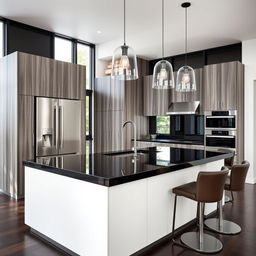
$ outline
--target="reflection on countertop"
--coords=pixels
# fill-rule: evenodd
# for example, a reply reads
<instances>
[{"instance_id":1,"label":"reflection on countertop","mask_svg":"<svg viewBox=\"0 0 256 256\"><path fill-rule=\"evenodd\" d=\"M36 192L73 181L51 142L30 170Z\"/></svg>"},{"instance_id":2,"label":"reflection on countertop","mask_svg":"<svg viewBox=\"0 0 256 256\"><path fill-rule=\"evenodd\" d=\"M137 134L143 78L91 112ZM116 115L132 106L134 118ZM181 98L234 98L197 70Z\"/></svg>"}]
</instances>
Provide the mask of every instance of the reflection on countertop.
<instances>
[{"instance_id":1,"label":"reflection on countertop","mask_svg":"<svg viewBox=\"0 0 256 256\"><path fill-rule=\"evenodd\" d=\"M141 138L143 139L139 139L136 141L147 142L163 143L176 144L181 144L198 145L204 145L204 141L203 140L199 141L201 140L195 140L181 139L177 139L161 138L152 139L150 138Z\"/></svg>"},{"instance_id":2,"label":"reflection on countertop","mask_svg":"<svg viewBox=\"0 0 256 256\"><path fill-rule=\"evenodd\" d=\"M107 153L102 153L90 154L88 158L84 155L70 155L46 157L37 158L35 161L24 161L24 165L38 169L70 177L87 181L106 186L112 186L149 177L182 169L206 163L231 157L232 153L214 152L202 150L188 149L169 147L151 147L139 151L137 157L133 156L132 152L122 151ZM89 159L89 163L86 163L86 159Z\"/></svg>"}]
</instances>

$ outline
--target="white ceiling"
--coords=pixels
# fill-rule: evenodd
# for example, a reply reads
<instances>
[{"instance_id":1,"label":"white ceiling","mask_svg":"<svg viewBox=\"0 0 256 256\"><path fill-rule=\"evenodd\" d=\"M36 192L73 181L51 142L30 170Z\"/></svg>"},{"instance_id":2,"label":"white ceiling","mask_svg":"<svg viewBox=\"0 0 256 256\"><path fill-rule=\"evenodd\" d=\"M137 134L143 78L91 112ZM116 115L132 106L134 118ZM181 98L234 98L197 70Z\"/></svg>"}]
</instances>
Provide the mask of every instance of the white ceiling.
<instances>
[{"instance_id":1,"label":"white ceiling","mask_svg":"<svg viewBox=\"0 0 256 256\"><path fill-rule=\"evenodd\" d=\"M106 58L111 56L113 49L122 43L123 27L123 13L122 8L123 4L123 0L27 0L0 0L0 16L15 20L55 32L63 34L94 43L99 45L98 58ZM189 32L189 51L199 50L238 42L249 39L256 38L256 0L191 0L192 5L188 10ZM161 0L127 0L127 44L131 45L139 56L145 57L150 59L160 57L161 53ZM184 1L178 0L165 0L166 28L166 56L184 53L184 11L179 5ZM102 33L100 34L96 33L99 29Z\"/></svg>"}]
</instances>

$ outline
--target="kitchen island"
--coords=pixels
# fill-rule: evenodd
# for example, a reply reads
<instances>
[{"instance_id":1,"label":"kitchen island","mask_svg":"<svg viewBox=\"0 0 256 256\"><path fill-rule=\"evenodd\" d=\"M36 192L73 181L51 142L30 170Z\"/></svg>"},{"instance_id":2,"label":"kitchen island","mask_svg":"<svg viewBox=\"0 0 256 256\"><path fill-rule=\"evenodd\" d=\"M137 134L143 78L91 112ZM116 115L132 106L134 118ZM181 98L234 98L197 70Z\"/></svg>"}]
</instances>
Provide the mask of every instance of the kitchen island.
<instances>
[{"instance_id":1,"label":"kitchen island","mask_svg":"<svg viewBox=\"0 0 256 256\"><path fill-rule=\"evenodd\" d=\"M25 161L25 222L33 232L73 255L92 256L128 256L140 250L170 233L172 224L173 201L172 188L195 180L199 171L219 171L224 163L224 159L231 157L232 153L211 152L207 151L166 147L153 147L138 151L138 156L134 157L132 152L116 152L92 154L86 159L85 155L79 155L39 158L34 161ZM178 198L176 228L177 228L194 219L196 214L196 202L183 198ZM206 204L206 215L216 209L216 204Z\"/></svg>"}]
</instances>

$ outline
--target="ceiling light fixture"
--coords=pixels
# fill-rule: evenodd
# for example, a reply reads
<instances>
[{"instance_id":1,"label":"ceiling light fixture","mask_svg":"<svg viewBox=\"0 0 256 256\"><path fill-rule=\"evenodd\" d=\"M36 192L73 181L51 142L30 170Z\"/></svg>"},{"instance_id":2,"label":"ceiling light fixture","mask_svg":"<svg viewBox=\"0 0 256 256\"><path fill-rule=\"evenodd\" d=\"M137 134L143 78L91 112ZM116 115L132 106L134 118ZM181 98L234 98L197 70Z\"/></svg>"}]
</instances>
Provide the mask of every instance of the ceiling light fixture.
<instances>
[{"instance_id":1,"label":"ceiling light fixture","mask_svg":"<svg viewBox=\"0 0 256 256\"><path fill-rule=\"evenodd\" d=\"M193 68L187 65L187 20L187 8L191 6L191 3L187 2L183 3L182 3L181 7L185 9L185 66L184 66L179 69L177 74L176 91L181 92L191 92L196 91L196 86L195 73Z\"/></svg>"},{"instance_id":2,"label":"ceiling light fixture","mask_svg":"<svg viewBox=\"0 0 256 256\"><path fill-rule=\"evenodd\" d=\"M115 50L112 58L112 62L111 77L115 79L122 80L134 80L138 79L138 75L137 58L135 53L133 49L130 47L126 45L126 0L124 0L124 44Z\"/></svg>"},{"instance_id":3,"label":"ceiling light fixture","mask_svg":"<svg viewBox=\"0 0 256 256\"><path fill-rule=\"evenodd\" d=\"M157 89L169 89L174 88L174 82L173 69L171 63L166 60L164 60L164 0L162 0L162 59L155 64L153 74L153 81L152 88Z\"/></svg>"}]
</instances>

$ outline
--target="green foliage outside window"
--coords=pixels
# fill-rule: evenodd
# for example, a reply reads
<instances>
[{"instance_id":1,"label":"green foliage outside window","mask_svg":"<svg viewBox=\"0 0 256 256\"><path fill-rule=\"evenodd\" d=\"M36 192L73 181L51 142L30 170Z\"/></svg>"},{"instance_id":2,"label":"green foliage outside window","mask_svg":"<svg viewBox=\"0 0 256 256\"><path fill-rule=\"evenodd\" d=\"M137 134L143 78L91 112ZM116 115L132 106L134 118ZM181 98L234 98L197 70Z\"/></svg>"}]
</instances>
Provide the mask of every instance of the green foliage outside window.
<instances>
[{"instance_id":1,"label":"green foliage outside window","mask_svg":"<svg viewBox=\"0 0 256 256\"><path fill-rule=\"evenodd\" d=\"M156 132L159 134L169 134L170 132L170 116L157 116L156 119L156 128L157 126Z\"/></svg>"}]
</instances>

